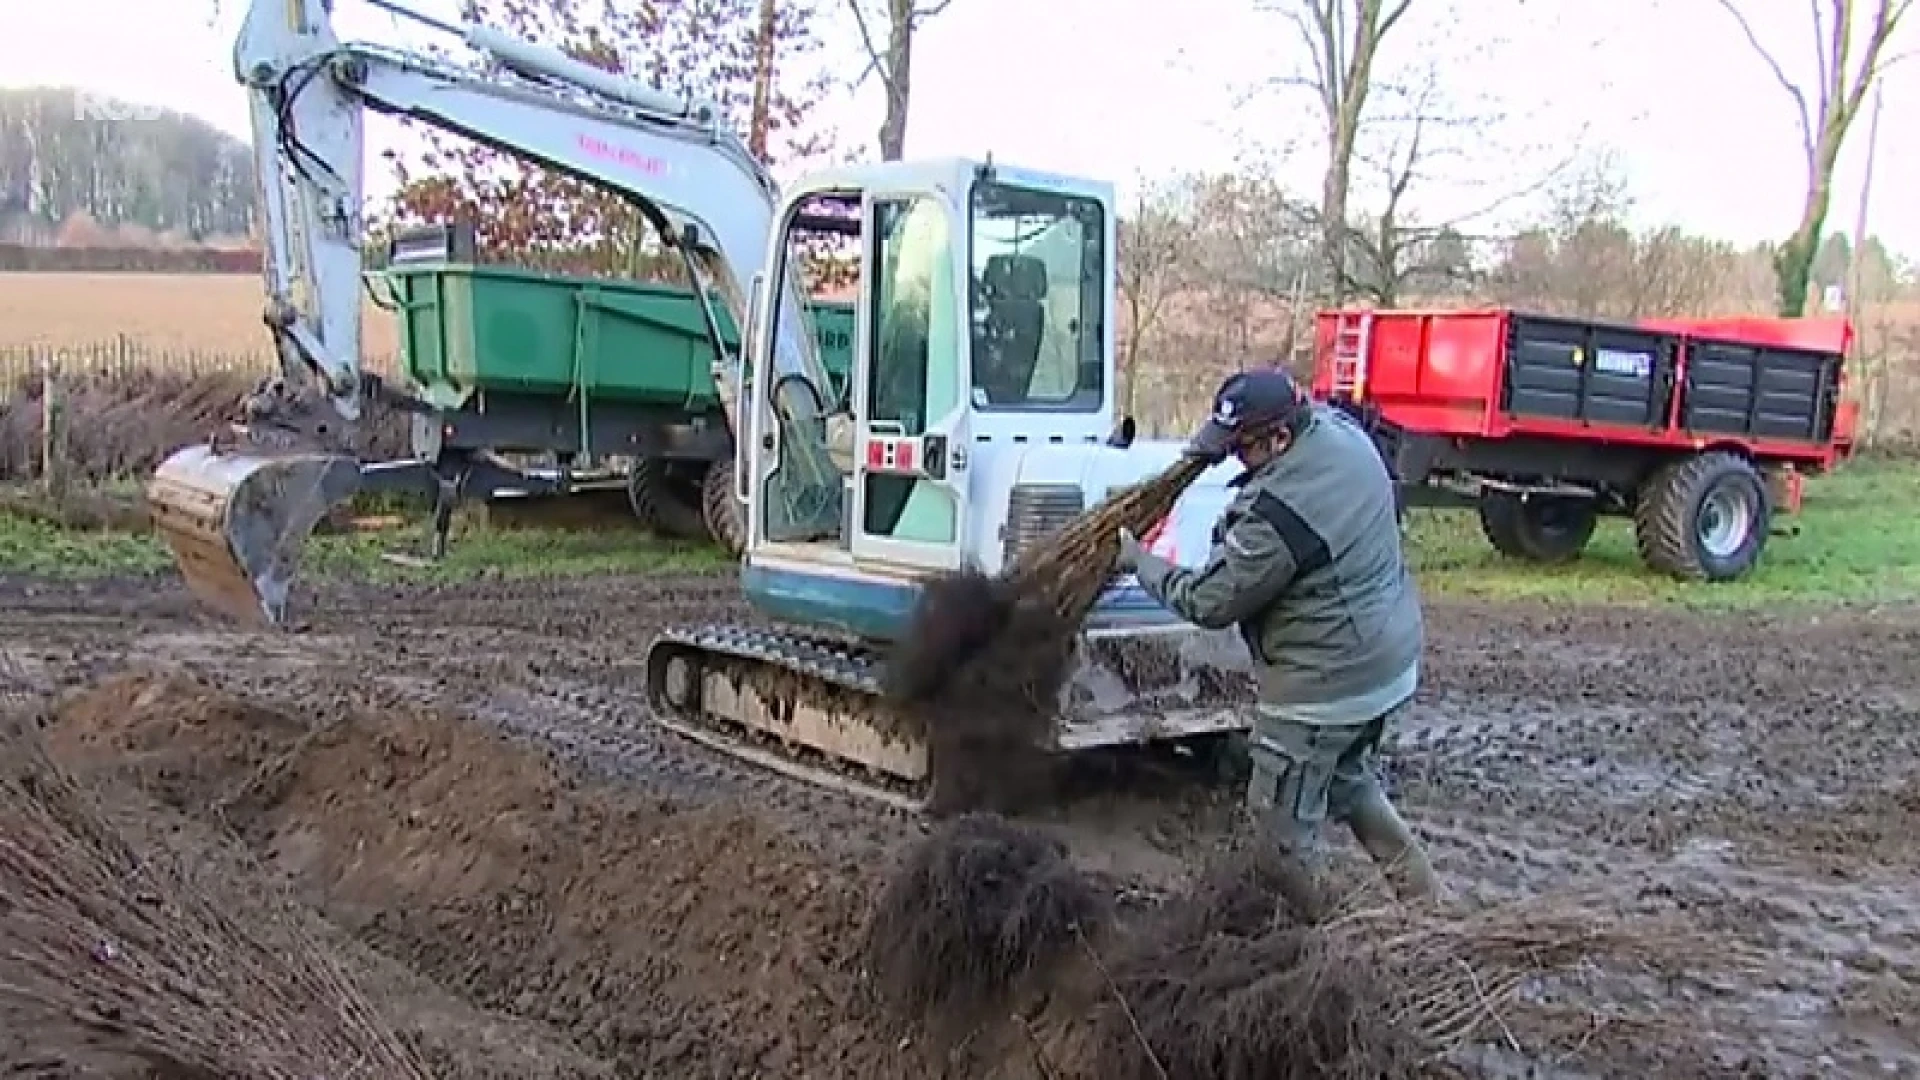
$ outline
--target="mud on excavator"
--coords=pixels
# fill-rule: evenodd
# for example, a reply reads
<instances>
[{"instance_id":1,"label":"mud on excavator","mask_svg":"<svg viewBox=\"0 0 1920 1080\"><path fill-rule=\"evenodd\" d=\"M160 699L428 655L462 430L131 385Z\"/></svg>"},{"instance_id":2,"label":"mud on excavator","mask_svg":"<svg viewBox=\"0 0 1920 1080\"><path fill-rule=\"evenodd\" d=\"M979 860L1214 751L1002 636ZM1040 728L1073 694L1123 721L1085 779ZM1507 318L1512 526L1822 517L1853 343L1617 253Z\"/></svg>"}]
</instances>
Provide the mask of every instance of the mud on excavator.
<instances>
[{"instance_id":1,"label":"mud on excavator","mask_svg":"<svg viewBox=\"0 0 1920 1080\"><path fill-rule=\"evenodd\" d=\"M968 567L990 573L1113 490L1157 474L1180 455L1179 444L1135 442L1130 418L1115 425L1114 191L1107 184L957 158L828 169L804 176L783 193L710 104L654 90L487 27L430 20L386 0L368 2L459 38L481 59L474 67L336 38L323 0L253 0L234 50L235 74L251 98L255 160L265 203L267 322L283 371L248 402L244 421L166 459L148 486L154 519L194 593L213 608L252 625L283 626L302 544L321 516L358 490L360 471L349 442L364 403L375 397L418 411L405 388L387 385L360 366L363 109L412 117L600 186L631 201L681 257L700 297L719 292L746 333L736 355L714 335L715 372L734 432L736 492L747 525L740 574L746 598L778 627L689 626L662 633L644 660L655 720L695 740L784 773L911 808L928 798L929 749L886 718L879 677L888 643L903 633L926 575ZM1237 702L1207 700L1220 675L1244 670L1245 651L1229 629L1201 630L1182 624L1124 578L1104 595L1081 634L1079 679L1065 692L1051 743L1059 752L1224 734L1246 724ZM833 401L801 300L801 236L823 230L849 237L860 251L855 353L848 397ZM1232 467L1205 474L1150 540L1159 552L1189 564L1205 558Z\"/></svg>"}]
</instances>

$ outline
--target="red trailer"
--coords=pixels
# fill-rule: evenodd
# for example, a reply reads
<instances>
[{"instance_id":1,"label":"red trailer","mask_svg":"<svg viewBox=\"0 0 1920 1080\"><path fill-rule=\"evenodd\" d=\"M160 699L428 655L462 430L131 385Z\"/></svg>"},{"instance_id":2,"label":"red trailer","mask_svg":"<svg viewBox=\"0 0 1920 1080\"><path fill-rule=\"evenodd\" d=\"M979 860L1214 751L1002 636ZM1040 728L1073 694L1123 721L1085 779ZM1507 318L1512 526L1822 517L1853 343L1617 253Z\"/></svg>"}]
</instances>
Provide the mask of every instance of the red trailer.
<instances>
[{"instance_id":1,"label":"red trailer","mask_svg":"<svg viewBox=\"0 0 1920 1080\"><path fill-rule=\"evenodd\" d=\"M1827 471L1851 451L1852 410L1842 408L1843 366L1854 332L1846 319L1671 319L1622 324L1544 316L1503 309L1327 311L1317 319L1313 394L1384 421L1383 445L1411 503L1476 504L1487 539L1502 553L1539 562L1562 562L1580 554L1602 514L1632 516L1641 556L1651 568L1683 578L1728 581L1755 566L1777 514L1797 512L1803 475Z\"/></svg>"}]
</instances>

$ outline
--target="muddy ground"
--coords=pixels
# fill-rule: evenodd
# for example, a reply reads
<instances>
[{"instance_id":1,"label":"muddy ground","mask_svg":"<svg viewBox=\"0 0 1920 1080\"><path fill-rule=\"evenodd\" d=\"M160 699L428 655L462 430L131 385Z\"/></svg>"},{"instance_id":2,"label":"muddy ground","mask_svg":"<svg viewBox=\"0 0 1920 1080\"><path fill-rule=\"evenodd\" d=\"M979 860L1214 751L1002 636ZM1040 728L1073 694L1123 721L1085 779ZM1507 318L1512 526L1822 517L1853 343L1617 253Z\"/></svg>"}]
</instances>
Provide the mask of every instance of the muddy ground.
<instances>
[{"instance_id":1,"label":"muddy ground","mask_svg":"<svg viewBox=\"0 0 1920 1080\"><path fill-rule=\"evenodd\" d=\"M640 664L652 631L663 623L745 616L730 578L478 582L434 588L325 585L301 602L313 623L292 637L234 633L204 617L170 578L67 584L0 578L0 702L65 695L45 735L56 757L86 777L129 780L176 820L169 843L224 843L310 908L379 1004L447 1076L875 1077L940 1075L915 1045L881 1034L866 1009L853 939L888 858L922 832L916 821L727 762L648 726ZM1554 982L1526 1018L1490 1023L1490 1037L1459 1060L1491 1076L1920 1076L1913 1017L1920 1006L1920 770L1919 610L1790 616L1704 616L1433 603L1428 666L1416 727L1397 758L1396 791L1461 905L1485 905L1577 888L1624 912L1677 915L1695 931L1676 974L1600 968ZM1089 795L1045 820L1126 905L1151 905L1223 840L1238 790L1195 786ZM71 1075L83 1056L40 1019L0 1016L0 1063L42 1062L40 1075ZM1001 1062L952 1067L951 1075L1045 1076L1035 1058L1011 1052Z\"/></svg>"}]
</instances>

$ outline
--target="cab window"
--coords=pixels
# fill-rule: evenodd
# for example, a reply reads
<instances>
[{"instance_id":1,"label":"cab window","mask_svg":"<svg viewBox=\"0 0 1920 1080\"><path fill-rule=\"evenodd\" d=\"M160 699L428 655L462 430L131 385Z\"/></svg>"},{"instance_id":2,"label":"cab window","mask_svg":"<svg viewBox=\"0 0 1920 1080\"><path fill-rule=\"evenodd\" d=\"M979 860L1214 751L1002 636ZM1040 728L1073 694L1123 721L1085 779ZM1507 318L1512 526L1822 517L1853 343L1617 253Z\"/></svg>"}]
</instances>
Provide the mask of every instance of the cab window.
<instances>
[{"instance_id":1,"label":"cab window","mask_svg":"<svg viewBox=\"0 0 1920 1080\"><path fill-rule=\"evenodd\" d=\"M1098 200L983 181L973 191L970 216L972 398L975 408L990 411L1097 411L1104 395L1104 320L1107 283L1104 210Z\"/></svg>"}]
</instances>

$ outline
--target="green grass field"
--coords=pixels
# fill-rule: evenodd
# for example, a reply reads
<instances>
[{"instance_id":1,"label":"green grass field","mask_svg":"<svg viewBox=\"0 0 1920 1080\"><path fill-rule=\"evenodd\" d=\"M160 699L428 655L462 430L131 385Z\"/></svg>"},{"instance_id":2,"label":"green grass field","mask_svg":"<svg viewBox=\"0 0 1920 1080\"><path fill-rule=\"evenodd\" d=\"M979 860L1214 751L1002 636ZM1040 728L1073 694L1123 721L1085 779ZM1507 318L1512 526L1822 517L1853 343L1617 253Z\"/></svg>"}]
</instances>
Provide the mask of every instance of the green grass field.
<instances>
[{"instance_id":1,"label":"green grass field","mask_svg":"<svg viewBox=\"0 0 1920 1080\"><path fill-rule=\"evenodd\" d=\"M1563 600L1571 603L1670 604L1698 607L1750 607L1788 604L1920 599L1920 464L1865 459L1852 462L1831 476L1808 479L1797 536L1771 536L1756 572L1742 581L1711 585L1678 582L1647 572L1636 553L1630 521L1604 518L1589 548L1577 562L1552 568L1515 562L1496 554L1483 536L1473 511L1413 511L1407 552L1426 594L1501 599Z\"/></svg>"},{"instance_id":2,"label":"green grass field","mask_svg":"<svg viewBox=\"0 0 1920 1080\"><path fill-rule=\"evenodd\" d=\"M412 521L402 528L312 537L305 551L303 573L380 581L456 581L480 576L531 577L618 573L698 572L725 569L729 561L713 546L660 541L636 529L585 530L456 528L445 559L429 566L400 565L383 558L389 552L416 558L425 551L425 526ZM112 530L73 529L0 511L0 572L62 578L166 572L173 566L169 550L152 534Z\"/></svg>"},{"instance_id":3,"label":"green grass field","mask_svg":"<svg viewBox=\"0 0 1920 1080\"><path fill-rule=\"evenodd\" d=\"M1746 581L1713 586L1672 582L1644 570L1635 552L1629 522L1606 519L1583 558L1565 567L1546 567L1512 562L1491 551L1472 511L1413 511L1408 554L1427 596L1729 608L1870 601L1894 602L1920 599L1920 464L1860 459L1831 477L1809 480L1799 536L1773 536L1758 571ZM418 553L424 532L416 523L404 528L312 539L305 570L316 575L382 580L455 581L482 575L531 576L724 570L728 561L713 547L665 543L635 530L493 529L474 524L456 531L447 559L430 567L399 566L382 558L384 552ZM172 561L156 537L131 532L70 529L0 512L0 571L57 577L166 572Z\"/></svg>"}]
</instances>

